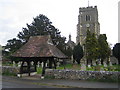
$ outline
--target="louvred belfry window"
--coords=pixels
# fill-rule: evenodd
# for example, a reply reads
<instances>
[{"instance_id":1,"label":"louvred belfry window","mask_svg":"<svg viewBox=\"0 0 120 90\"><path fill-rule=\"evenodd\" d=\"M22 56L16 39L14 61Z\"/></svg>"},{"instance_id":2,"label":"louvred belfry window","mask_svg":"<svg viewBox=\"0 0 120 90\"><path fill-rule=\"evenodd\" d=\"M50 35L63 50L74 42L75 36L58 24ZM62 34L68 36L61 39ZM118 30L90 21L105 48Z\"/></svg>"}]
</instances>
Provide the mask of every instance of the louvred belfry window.
<instances>
[{"instance_id":1,"label":"louvred belfry window","mask_svg":"<svg viewBox=\"0 0 120 90\"><path fill-rule=\"evenodd\" d=\"M90 21L91 19L90 15L86 15L86 19L85 17L86 21Z\"/></svg>"}]
</instances>

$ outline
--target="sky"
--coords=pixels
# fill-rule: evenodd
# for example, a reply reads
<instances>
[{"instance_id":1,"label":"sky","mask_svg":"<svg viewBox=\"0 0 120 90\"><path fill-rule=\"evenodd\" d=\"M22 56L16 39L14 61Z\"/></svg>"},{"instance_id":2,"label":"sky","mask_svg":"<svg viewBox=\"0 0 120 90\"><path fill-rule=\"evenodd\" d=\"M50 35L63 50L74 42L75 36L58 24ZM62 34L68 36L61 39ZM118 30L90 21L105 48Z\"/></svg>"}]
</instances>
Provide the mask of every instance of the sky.
<instances>
[{"instance_id":1,"label":"sky","mask_svg":"<svg viewBox=\"0 0 120 90\"><path fill-rule=\"evenodd\" d=\"M88 5L88 0L0 0L0 44L2 45L6 45L8 39L16 38L18 33L21 32L23 27L26 27L26 23L31 24L34 18L40 14L43 14L49 18L53 25L61 31L61 35L66 37L68 41L68 37L70 33L72 35L72 39L75 43L76 42L77 26L78 22L79 8L82 7L87 7ZM100 27L100 33L102 34L106 34L108 39L107 40L112 46L116 43L118 42L118 1L120 1L120 0L89 0L89 6L97 6L98 10L99 19Z\"/></svg>"}]
</instances>

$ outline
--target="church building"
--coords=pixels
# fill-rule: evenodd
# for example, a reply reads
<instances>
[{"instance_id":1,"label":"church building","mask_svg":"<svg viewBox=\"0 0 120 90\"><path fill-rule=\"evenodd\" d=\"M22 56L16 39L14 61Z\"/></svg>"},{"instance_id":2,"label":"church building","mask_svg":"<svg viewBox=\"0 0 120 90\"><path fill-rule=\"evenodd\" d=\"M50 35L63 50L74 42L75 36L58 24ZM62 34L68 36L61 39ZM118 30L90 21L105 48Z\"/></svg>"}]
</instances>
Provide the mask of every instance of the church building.
<instances>
[{"instance_id":1,"label":"church building","mask_svg":"<svg viewBox=\"0 0 120 90\"><path fill-rule=\"evenodd\" d=\"M98 13L97 6L92 7L94 6L87 6L89 7L85 7L79 8L78 22L77 27L77 31L76 44L80 43L82 46L85 44L86 33L88 29L92 34L93 32L96 36L97 38L100 34L100 25L98 19Z\"/></svg>"}]
</instances>

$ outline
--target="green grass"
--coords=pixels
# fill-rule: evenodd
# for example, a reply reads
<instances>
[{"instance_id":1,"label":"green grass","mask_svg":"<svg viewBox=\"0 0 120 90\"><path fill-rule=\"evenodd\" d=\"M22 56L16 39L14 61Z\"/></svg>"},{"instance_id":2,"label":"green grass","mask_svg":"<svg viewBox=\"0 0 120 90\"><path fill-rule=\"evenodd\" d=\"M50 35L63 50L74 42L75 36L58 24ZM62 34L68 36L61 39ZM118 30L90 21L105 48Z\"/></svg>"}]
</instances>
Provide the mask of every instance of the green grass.
<instances>
[{"instance_id":1,"label":"green grass","mask_svg":"<svg viewBox=\"0 0 120 90\"><path fill-rule=\"evenodd\" d=\"M100 69L101 67L103 71L120 71L120 65L116 65L110 66L109 65L106 67L105 67L102 65L98 66L92 66L89 68L90 67L86 67L86 71L100 71ZM82 65L78 65L66 64L65 66L61 65L60 67L57 67L57 69L68 69L81 70L80 67Z\"/></svg>"},{"instance_id":2,"label":"green grass","mask_svg":"<svg viewBox=\"0 0 120 90\"><path fill-rule=\"evenodd\" d=\"M37 67L37 74L42 74L42 67Z\"/></svg>"}]
</instances>

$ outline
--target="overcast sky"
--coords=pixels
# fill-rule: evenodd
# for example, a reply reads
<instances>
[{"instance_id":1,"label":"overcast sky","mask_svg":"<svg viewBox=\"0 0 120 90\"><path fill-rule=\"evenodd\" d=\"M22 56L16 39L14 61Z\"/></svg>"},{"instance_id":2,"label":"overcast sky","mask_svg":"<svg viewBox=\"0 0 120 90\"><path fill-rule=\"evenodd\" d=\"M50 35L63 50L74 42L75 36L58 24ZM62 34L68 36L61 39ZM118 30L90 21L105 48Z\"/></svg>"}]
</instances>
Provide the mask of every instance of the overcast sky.
<instances>
[{"instance_id":1,"label":"overcast sky","mask_svg":"<svg viewBox=\"0 0 120 90\"><path fill-rule=\"evenodd\" d=\"M22 27L26 27L26 23L31 24L33 20L33 17L35 17L39 15L39 14L43 14L47 16L51 21L54 26L60 30L62 35L68 38L68 37L70 33L72 35L72 39L75 43L76 42L76 38L77 28L76 26L78 22L79 8L82 7L87 7L88 5L88 0L0 0L0 43L1 45L5 45L9 39L16 38L17 34L21 31L22 31ZM98 9L99 18L100 28L100 33L102 34L106 34L108 38L108 42L114 45L114 44L118 42L118 1L120 0L89 0L89 6L93 6L97 5Z\"/></svg>"}]
</instances>

